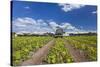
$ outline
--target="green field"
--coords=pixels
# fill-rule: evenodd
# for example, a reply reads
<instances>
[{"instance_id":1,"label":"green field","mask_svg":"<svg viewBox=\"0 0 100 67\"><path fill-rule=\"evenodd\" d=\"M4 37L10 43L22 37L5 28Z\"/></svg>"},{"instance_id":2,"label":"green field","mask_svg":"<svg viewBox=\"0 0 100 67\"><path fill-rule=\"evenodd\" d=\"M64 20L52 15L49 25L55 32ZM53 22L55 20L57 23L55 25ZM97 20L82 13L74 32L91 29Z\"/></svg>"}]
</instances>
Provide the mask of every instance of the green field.
<instances>
[{"instance_id":1,"label":"green field","mask_svg":"<svg viewBox=\"0 0 100 67\"><path fill-rule=\"evenodd\" d=\"M65 47L64 39L65 40L69 43L70 47L71 45L74 49L78 49L77 50L86 52L86 54L88 61L96 61L97 59L97 36L68 36L61 38L55 38L48 36L37 36L39 37L35 36L16 36L18 37L13 37L12 40L12 63L14 66L19 65L24 61L31 58L33 54L34 55L36 52L36 51L44 46L50 41L53 39L55 39L55 43L54 44L56 45L52 46L52 47L48 53L47 56L44 57L42 61L43 62L47 63L45 64L49 64L64 63L71 63L75 62L69 51L70 51L69 49Z\"/></svg>"}]
</instances>

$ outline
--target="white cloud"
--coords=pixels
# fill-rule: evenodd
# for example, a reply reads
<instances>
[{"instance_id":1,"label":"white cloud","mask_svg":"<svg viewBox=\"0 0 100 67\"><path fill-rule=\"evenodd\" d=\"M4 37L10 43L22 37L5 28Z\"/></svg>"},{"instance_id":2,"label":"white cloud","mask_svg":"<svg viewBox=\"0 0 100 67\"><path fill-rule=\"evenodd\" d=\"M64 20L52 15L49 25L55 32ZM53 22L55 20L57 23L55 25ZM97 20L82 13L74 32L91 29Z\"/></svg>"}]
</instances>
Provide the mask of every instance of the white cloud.
<instances>
[{"instance_id":1,"label":"white cloud","mask_svg":"<svg viewBox=\"0 0 100 67\"><path fill-rule=\"evenodd\" d=\"M17 18L17 19L13 21L14 25L18 27L26 27L27 25L31 25L36 24L36 21L35 20L31 18L26 17L24 18Z\"/></svg>"},{"instance_id":2,"label":"white cloud","mask_svg":"<svg viewBox=\"0 0 100 67\"><path fill-rule=\"evenodd\" d=\"M52 21L49 21L49 27L52 28L53 31L56 31L56 27L59 26L56 22Z\"/></svg>"},{"instance_id":3,"label":"white cloud","mask_svg":"<svg viewBox=\"0 0 100 67\"><path fill-rule=\"evenodd\" d=\"M71 11L75 9L78 9L84 7L86 5L76 4L57 4L62 7L61 8L61 9L66 12Z\"/></svg>"},{"instance_id":4,"label":"white cloud","mask_svg":"<svg viewBox=\"0 0 100 67\"><path fill-rule=\"evenodd\" d=\"M13 30L18 31L16 32L22 31L35 32L47 32L52 31L44 21L45 20L40 19L36 20L28 17L23 17L25 18L18 18L14 20L13 20L12 24L13 22L12 26L13 24Z\"/></svg>"},{"instance_id":5,"label":"white cloud","mask_svg":"<svg viewBox=\"0 0 100 67\"><path fill-rule=\"evenodd\" d=\"M97 11L93 11L92 14L97 14Z\"/></svg>"},{"instance_id":6,"label":"white cloud","mask_svg":"<svg viewBox=\"0 0 100 67\"><path fill-rule=\"evenodd\" d=\"M12 26L13 24L13 30L18 32L21 31L32 32L30 33L35 32L42 32L40 33L47 32L54 32L55 31L57 26L58 26L66 30L67 31L68 30L72 30L73 31L80 30L78 29L74 26L67 22L59 24L56 23L58 22L52 21L47 21L46 23L46 20L38 19L36 20L32 18L26 17L22 18L18 18L14 20L13 20L12 24L13 22Z\"/></svg>"},{"instance_id":7,"label":"white cloud","mask_svg":"<svg viewBox=\"0 0 100 67\"><path fill-rule=\"evenodd\" d=\"M70 30L77 31L78 29L74 26L67 22L63 23L60 24L60 25L53 21L51 22L49 22L49 23L54 30L56 30L57 25L58 26L66 30Z\"/></svg>"}]
</instances>

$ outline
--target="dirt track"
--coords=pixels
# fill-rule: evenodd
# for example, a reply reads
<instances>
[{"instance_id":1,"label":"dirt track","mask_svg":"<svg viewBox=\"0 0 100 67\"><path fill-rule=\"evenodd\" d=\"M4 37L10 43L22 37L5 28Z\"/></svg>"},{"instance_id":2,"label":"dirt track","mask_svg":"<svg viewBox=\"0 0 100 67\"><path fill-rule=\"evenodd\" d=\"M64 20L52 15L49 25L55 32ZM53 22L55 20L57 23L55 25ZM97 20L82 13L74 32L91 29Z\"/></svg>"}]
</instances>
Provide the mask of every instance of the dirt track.
<instances>
[{"instance_id":1,"label":"dirt track","mask_svg":"<svg viewBox=\"0 0 100 67\"><path fill-rule=\"evenodd\" d=\"M45 56L48 56L46 55L50 52L49 51L54 44L55 40L54 39L52 40L46 44L46 45L41 48L33 55L31 59L24 61L21 65L21 66L34 65L42 64L42 60L43 60ZM65 44L65 48L67 48L72 57L75 63L76 62L82 62L86 61L84 62L88 61L87 57L87 53L83 52L85 51L80 51L79 49L75 49L69 42L68 40L63 39Z\"/></svg>"},{"instance_id":2,"label":"dirt track","mask_svg":"<svg viewBox=\"0 0 100 67\"><path fill-rule=\"evenodd\" d=\"M74 62L84 62L88 61L87 57L87 53L83 51L76 49L72 46L70 45L72 44L68 44L70 43L66 40L64 40L65 44L65 46L69 51L69 52L74 60Z\"/></svg>"},{"instance_id":3,"label":"dirt track","mask_svg":"<svg viewBox=\"0 0 100 67\"><path fill-rule=\"evenodd\" d=\"M51 41L46 44L46 45L41 48L33 55L31 59L24 61L21 65L21 66L34 65L41 64L42 63L42 59L47 55L50 49L54 44L54 40L51 40Z\"/></svg>"}]
</instances>

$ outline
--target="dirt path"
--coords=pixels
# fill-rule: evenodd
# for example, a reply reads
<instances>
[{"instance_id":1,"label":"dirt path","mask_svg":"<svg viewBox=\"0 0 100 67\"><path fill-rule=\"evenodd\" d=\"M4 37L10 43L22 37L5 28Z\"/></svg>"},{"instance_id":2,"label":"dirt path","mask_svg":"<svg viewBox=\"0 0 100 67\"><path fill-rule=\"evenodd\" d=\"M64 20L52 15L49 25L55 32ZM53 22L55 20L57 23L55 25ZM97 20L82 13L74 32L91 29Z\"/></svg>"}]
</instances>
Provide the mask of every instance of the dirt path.
<instances>
[{"instance_id":1,"label":"dirt path","mask_svg":"<svg viewBox=\"0 0 100 67\"><path fill-rule=\"evenodd\" d=\"M54 44L54 39L52 40L46 44L46 45L41 48L33 55L31 59L24 61L21 65L21 66L34 65L41 64L43 59L48 53L50 49Z\"/></svg>"},{"instance_id":2,"label":"dirt path","mask_svg":"<svg viewBox=\"0 0 100 67\"><path fill-rule=\"evenodd\" d=\"M78 49L76 49L72 46L71 45L68 41L69 40L65 40L64 38L65 46L69 51L69 52L74 60L74 62L84 62L88 61L87 57L87 53Z\"/></svg>"}]
</instances>

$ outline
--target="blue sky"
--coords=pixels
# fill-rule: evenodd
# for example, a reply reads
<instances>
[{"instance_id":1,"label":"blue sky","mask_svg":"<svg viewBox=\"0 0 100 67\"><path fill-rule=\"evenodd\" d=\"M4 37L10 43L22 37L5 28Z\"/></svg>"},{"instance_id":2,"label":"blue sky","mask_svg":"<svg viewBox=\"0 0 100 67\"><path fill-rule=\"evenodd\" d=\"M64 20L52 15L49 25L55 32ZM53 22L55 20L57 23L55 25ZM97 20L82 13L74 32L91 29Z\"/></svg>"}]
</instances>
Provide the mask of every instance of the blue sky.
<instances>
[{"instance_id":1,"label":"blue sky","mask_svg":"<svg viewBox=\"0 0 100 67\"><path fill-rule=\"evenodd\" d=\"M97 7L92 5L88 5L76 4L69 4L61 3L63 4L59 3L49 3L37 2L33 2L17 1L13 1L12 6L12 20L11 20L12 22L13 32L19 32L23 31L28 32L52 32L57 29L55 28L58 26L59 26L65 30L67 32L73 32L78 31L82 32L85 31L83 32L90 31L97 31ZM52 26L53 30L51 28Z\"/></svg>"}]
</instances>

